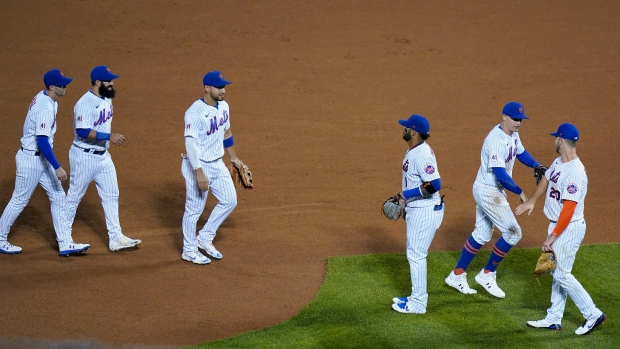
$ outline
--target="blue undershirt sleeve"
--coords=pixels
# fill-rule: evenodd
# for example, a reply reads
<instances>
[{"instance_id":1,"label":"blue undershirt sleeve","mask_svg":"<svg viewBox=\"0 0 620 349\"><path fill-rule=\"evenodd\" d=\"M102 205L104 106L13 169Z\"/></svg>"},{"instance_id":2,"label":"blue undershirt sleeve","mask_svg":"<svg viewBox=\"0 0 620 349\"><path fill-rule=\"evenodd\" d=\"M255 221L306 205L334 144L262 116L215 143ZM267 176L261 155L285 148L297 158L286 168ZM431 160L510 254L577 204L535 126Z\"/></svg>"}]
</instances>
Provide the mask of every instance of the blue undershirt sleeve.
<instances>
[{"instance_id":1,"label":"blue undershirt sleeve","mask_svg":"<svg viewBox=\"0 0 620 349\"><path fill-rule=\"evenodd\" d=\"M90 133L91 129L76 129L76 133L79 137L84 138L86 139Z\"/></svg>"},{"instance_id":2,"label":"blue undershirt sleeve","mask_svg":"<svg viewBox=\"0 0 620 349\"><path fill-rule=\"evenodd\" d=\"M48 162L52 165L54 169L59 169L60 165L55 156L50 144L47 136L37 136L37 141L38 149Z\"/></svg>"},{"instance_id":3,"label":"blue undershirt sleeve","mask_svg":"<svg viewBox=\"0 0 620 349\"><path fill-rule=\"evenodd\" d=\"M409 199L413 197L420 196L424 195L423 194L420 189L420 187L410 189L403 192L403 194L404 198L408 200ZM430 183L437 192L441 189L441 184L440 177L436 179L431 181Z\"/></svg>"},{"instance_id":4,"label":"blue undershirt sleeve","mask_svg":"<svg viewBox=\"0 0 620 349\"><path fill-rule=\"evenodd\" d=\"M524 152L520 154L517 155L517 158L520 162L529 167L535 168L541 165L537 162L535 160L529 153L526 149Z\"/></svg>"},{"instance_id":5,"label":"blue undershirt sleeve","mask_svg":"<svg viewBox=\"0 0 620 349\"><path fill-rule=\"evenodd\" d=\"M505 168L501 167L492 167L493 171L497 179L504 188L518 195L519 195L523 192L521 188L517 186L517 185L507 173Z\"/></svg>"},{"instance_id":6,"label":"blue undershirt sleeve","mask_svg":"<svg viewBox=\"0 0 620 349\"><path fill-rule=\"evenodd\" d=\"M438 178L436 179L431 181L430 183L433 187L436 190L434 191L439 191L441 188L441 182L440 178Z\"/></svg>"}]
</instances>

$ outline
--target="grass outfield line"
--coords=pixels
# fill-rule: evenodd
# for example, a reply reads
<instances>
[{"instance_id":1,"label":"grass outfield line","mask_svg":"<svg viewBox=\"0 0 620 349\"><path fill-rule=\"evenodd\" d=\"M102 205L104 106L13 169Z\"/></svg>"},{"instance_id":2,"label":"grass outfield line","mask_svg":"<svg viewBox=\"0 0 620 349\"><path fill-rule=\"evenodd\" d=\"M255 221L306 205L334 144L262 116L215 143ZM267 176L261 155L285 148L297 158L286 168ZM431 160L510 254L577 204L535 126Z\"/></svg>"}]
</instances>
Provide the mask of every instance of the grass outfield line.
<instances>
[{"instance_id":1,"label":"grass outfield line","mask_svg":"<svg viewBox=\"0 0 620 349\"><path fill-rule=\"evenodd\" d=\"M498 299L490 295L475 282L473 277L487 262L490 250L482 250L470 265L468 279L471 287L478 290L478 294L464 295L446 285L444 279L457 262L460 252L432 252L428 258L429 282L429 304L425 315L401 314L391 310L391 297L410 294L409 266L405 254L390 254L338 257L328 259L326 278L317 296L297 315L290 320L266 329L246 333L221 341L206 343L192 348L453 348L590 348L620 348L620 244L583 245L578 253L573 273L591 295L596 305L607 314L608 320L588 336L576 336L574 331L584 320L571 299L567 303L561 332L526 327L525 321L543 319L550 302L551 275L540 276L540 285L532 273L541 249L512 249L498 269L498 283L507 295L505 299Z\"/></svg>"}]
</instances>

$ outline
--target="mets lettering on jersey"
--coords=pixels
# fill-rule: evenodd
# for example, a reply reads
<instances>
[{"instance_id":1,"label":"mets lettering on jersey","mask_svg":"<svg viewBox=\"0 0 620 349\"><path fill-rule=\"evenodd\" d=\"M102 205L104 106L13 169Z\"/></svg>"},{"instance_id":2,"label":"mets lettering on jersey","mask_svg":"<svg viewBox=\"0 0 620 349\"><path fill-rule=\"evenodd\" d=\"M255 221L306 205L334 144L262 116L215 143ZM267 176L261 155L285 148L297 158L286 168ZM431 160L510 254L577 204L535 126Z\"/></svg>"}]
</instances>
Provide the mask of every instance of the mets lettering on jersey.
<instances>
[{"instance_id":1,"label":"mets lettering on jersey","mask_svg":"<svg viewBox=\"0 0 620 349\"><path fill-rule=\"evenodd\" d=\"M99 113L99 115L98 119L94 122L93 126L97 126L103 124L109 120L113 117L113 108L111 104L110 106L110 110L106 112L106 109L102 109Z\"/></svg>"},{"instance_id":2,"label":"mets lettering on jersey","mask_svg":"<svg viewBox=\"0 0 620 349\"><path fill-rule=\"evenodd\" d=\"M210 128L206 131L207 135L210 135L216 132L221 126L225 125L229 118L228 112L227 110L223 110L221 119L219 120L219 124L217 118L217 114L213 116L210 120Z\"/></svg>"}]
</instances>

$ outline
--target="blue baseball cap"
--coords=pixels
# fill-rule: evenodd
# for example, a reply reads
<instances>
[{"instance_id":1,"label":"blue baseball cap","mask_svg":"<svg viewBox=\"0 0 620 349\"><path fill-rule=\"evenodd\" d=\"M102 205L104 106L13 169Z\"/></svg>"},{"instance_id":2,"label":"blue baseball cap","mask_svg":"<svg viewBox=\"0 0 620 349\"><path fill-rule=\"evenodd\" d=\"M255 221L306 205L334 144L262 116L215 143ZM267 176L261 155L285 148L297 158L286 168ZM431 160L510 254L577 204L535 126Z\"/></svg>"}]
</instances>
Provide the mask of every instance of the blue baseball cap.
<instances>
[{"instance_id":1,"label":"blue baseball cap","mask_svg":"<svg viewBox=\"0 0 620 349\"><path fill-rule=\"evenodd\" d=\"M429 134L430 130L430 125L428 121L425 117L421 115L413 114L406 120L399 120L399 124L407 128L410 128L421 134L425 135Z\"/></svg>"},{"instance_id":2,"label":"blue baseball cap","mask_svg":"<svg viewBox=\"0 0 620 349\"><path fill-rule=\"evenodd\" d=\"M203 79L203 85L217 87L221 87L230 84L231 82L224 79L222 73L218 71L211 71L206 74Z\"/></svg>"},{"instance_id":3,"label":"blue baseball cap","mask_svg":"<svg viewBox=\"0 0 620 349\"><path fill-rule=\"evenodd\" d=\"M557 131L558 132L550 133L551 136L558 137L569 140L577 141L579 138L579 132L577 128L572 124L568 123L564 123L559 126L559 127Z\"/></svg>"},{"instance_id":4,"label":"blue baseball cap","mask_svg":"<svg viewBox=\"0 0 620 349\"><path fill-rule=\"evenodd\" d=\"M514 101L511 101L504 106L503 111L503 115L505 115L511 118L516 119L529 119L524 113L524 108L522 104L518 102Z\"/></svg>"},{"instance_id":5,"label":"blue baseball cap","mask_svg":"<svg viewBox=\"0 0 620 349\"><path fill-rule=\"evenodd\" d=\"M119 77L118 75L112 73L108 67L103 65L99 65L101 66L97 66L91 71L90 78L91 76L91 81L95 81L97 80L104 81L113 80Z\"/></svg>"},{"instance_id":6,"label":"blue baseball cap","mask_svg":"<svg viewBox=\"0 0 620 349\"><path fill-rule=\"evenodd\" d=\"M45 73L43 79L44 83L46 87L51 85L58 86L65 86L69 84L73 79L68 77L65 77L63 73L58 69L54 68Z\"/></svg>"}]
</instances>

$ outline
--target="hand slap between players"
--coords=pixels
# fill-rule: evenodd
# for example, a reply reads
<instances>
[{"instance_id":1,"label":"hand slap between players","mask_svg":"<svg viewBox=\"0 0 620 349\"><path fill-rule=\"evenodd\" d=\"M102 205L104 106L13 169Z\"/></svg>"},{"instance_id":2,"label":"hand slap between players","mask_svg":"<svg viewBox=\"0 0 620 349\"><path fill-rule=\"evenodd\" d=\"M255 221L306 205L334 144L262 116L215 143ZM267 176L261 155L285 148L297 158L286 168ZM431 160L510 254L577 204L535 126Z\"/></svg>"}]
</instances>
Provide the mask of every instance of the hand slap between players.
<instances>
[{"instance_id":1,"label":"hand slap between players","mask_svg":"<svg viewBox=\"0 0 620 349\"><path fill-rule=\"evenodd\" d=\"M516 215L520 215L525 212L527 211L529 216L531 213L535 205L535 201L531 200L529 200L516 207L515 212Z\"/></svg>"}]
</instances>

